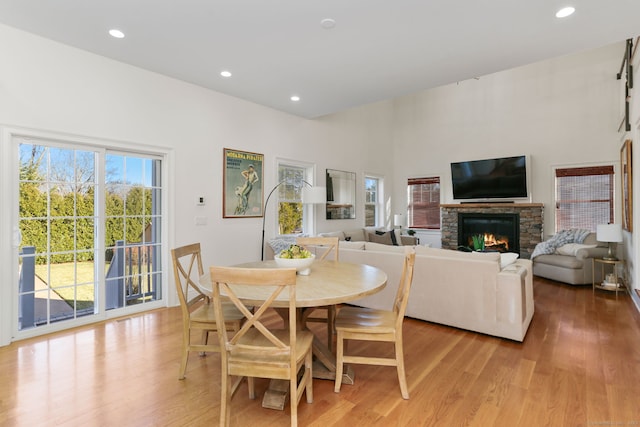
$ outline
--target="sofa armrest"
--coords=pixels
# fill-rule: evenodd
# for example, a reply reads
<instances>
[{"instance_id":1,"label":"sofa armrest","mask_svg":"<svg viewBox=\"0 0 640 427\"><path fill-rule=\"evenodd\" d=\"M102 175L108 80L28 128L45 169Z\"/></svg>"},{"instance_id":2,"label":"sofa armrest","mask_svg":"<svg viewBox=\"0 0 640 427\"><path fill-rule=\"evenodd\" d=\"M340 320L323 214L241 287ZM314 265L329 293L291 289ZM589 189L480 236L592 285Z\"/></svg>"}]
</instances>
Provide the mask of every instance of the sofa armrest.
<instances>
[{"instance_id":1,"label":"sofa armrest","mask_svg":"<svg viewBox=\"0 0 640 427\"><path fill-rule=\"evenodd\" d=\"M503 269L498 273L497 280L496 296L497 296L496 313L498 321L509 323L528 323L532 317L534 309L532 279L532 264L530 260L523 259L517 261Z\"/></svg>"},{"instance_id":2,"label":"sofa armrest","mask_svg":"<svg viewBox=\"0 0 640 427\"><path fill-rule=\"evenodd\" d=\"M606 256L608 252L608 248L604 247L597 247L593 248L582 248L576 251L576 258L579 260L584 260L588 258L601 258Z\"/></svg>"}]
</instances>

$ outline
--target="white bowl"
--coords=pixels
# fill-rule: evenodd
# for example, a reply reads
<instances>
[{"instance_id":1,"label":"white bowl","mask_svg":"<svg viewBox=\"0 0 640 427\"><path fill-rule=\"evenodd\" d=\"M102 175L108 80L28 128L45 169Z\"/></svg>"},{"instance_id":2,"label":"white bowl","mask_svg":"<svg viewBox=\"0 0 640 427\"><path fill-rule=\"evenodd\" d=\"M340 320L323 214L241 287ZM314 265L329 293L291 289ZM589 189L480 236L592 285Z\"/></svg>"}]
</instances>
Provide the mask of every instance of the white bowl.
<instances>
[{"instance_id":1,"label":"white bowl","mask_svg":"<svg viewBox=\"0 0 640 427\"><path fill-rule=\"evenodd\" d=\"M312 254L310 258L302 258L292 259L282 258L278 255L274 256L274 259L279 268L295 268L299 275L310 275L310 267L315 259L315 255Z\"/></svg>"}]
</instances>

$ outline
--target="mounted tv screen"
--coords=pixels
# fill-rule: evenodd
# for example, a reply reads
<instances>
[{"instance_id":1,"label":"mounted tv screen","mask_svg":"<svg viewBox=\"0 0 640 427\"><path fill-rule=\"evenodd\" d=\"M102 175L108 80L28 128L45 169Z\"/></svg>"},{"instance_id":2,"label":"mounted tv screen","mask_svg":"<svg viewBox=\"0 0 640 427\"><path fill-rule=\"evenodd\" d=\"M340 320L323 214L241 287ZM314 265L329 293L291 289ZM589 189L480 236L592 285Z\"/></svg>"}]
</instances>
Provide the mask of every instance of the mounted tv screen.
<instances>
[{"instance_id":1,"label":"mounted tv screen","mask_svg":"<svg viewBox=\"0 0 640 427\"><path fill-rule=\"evenodd\" d=\"M509 157L451 163L451 170L454 199L495 199L524 198L528 197L527 185L526 156Z\"/></svg>"}]
</instances>

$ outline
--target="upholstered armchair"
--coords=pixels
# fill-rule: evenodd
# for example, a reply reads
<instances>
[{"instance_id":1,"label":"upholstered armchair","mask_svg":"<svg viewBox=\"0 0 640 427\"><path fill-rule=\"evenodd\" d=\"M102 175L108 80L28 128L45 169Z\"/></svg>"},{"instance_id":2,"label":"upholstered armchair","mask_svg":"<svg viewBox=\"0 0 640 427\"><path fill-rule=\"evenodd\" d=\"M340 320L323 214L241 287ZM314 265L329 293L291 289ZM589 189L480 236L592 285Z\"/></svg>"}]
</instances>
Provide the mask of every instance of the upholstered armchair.
<instances>
[{"instance_id":1,"label":"upholstered armchair","mask_svg":"<svg viewBox=\"0 0 640 427\"><path fill-rule=\"evenodd\" d=\"M570 243L556 248L555 252L551 254L544 254L533 257L533 275L562 282L573 285L581 285L592 284L593 277L592 258L601 258L606 256L608 250L607 243L597 242L595 233L591 233L580 243ZM596 282L602 281L601 272L596 268Z\"/></svg>"}]
</instances>

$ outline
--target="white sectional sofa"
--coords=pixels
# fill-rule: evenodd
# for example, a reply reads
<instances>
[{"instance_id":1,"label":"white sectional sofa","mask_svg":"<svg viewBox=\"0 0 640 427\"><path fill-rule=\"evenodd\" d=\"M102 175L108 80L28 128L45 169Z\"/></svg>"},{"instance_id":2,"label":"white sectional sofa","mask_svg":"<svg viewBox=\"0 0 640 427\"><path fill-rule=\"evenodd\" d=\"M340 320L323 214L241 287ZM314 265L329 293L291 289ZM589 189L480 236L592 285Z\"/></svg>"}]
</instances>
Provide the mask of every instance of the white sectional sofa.
<instances>
[{"instance_id":1,"label":"white sectional sofa","mask_svg":"<svg viewBox=\"0 0 640 427\"><path fill-rule=\"evenodd\" d=\"M534 313L534 305L532 283L532 266L530 260L514 260L507 265L501 266L501 255L497 253L471 253L417 246L414 277L406 314L410 317L517 341L523 341ZM344 241L340 243L339 253L340 261L367 264L380 268L388 274L388 284L381 292L354 302L353 304L373 308L391 309L402 268L404 247L357 241ZM323 248L315 248L319 252Z\"/></svg>"}]
</instances>

